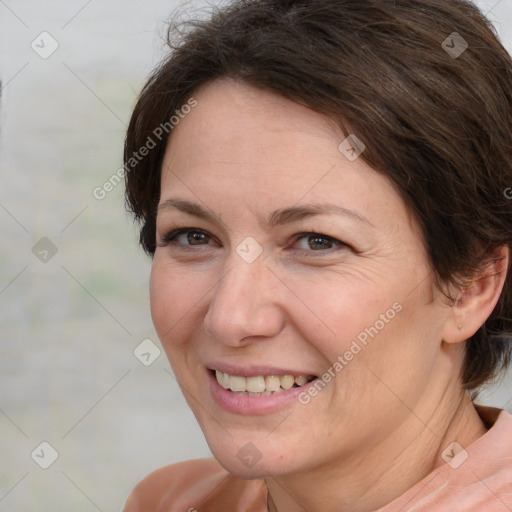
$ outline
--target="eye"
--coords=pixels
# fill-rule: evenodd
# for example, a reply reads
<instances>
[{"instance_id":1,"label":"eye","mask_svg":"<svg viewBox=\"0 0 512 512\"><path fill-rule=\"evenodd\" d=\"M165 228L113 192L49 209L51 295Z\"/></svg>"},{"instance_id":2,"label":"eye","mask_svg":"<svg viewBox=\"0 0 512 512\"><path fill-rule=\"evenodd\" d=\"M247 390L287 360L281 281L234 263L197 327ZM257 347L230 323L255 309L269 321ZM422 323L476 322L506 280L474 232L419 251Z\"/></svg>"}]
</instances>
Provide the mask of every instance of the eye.
<instances>
[{"instance_id":1,"label":"eye","mask_svg":"<svg viewBox=\"0 0 512 512\"><path fill-rule=\"evenodd\" d=\"M293 250L309 253L315 252L318 253L330 253L338 248L350 248L347 244L327 235L311 232L309 233L301 233L294 236ZM171 245L177 248L187 249L194 246L201 246L206 247L210 245L214 238L205 231L195 228L181 228L172 230L160 240L163 246Z\"/></svg>"},{"instance_id":2,"label":"eye","mask_svg":"<svg viewBox=\"0 0 512 512\"><path fill-rule=\"evenodd\" d=\"M171 244L185 246L200 246L209 245L209 241L213 238L209 234L202 230L191 228L179 228L181 229L176 229L170 232L162 238L161 242L165 245Z\"/></svg>"},{"instance_id":3,"label":"eye","mask_svg":"<svg viewBox=\"0 0 512 512\"><path fill-rule=\"evenodd\" d=\"M296 241L295 245L299 245L299 250L304 250L309 252L313 251L318 252L318 251L323 252L339 247L343 248L348 246L344 243L327 235L316 233L303 233L296 235Z\"/></svg>"}]
</instances>

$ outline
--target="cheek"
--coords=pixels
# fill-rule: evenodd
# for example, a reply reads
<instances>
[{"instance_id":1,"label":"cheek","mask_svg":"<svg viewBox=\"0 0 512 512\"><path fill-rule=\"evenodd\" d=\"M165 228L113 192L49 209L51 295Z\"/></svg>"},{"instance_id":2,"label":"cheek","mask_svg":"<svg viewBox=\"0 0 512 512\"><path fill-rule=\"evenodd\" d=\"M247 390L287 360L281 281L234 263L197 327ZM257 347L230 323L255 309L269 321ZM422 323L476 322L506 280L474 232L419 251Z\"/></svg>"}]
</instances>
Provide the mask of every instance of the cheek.
<instances>
[{"instance_id":1,"label":"cheek","mask_svg":"<svg viewBox=\"0 0 512 512\"><path fill-rule=\"evenodd\" d=\"M438 346L435 342L436 330L435 320L426 308L421 308L420 304L400 294L402 298L391 304L386 299L369 316L353 330L352 341L344 340L344 345L350 342L350 347L343 355L341 378L335 380L343 403L355 410L359 410L363 407L374 408L378 402L384 409L396 411L397 418L409 410L403 404L417 404L436 370ZM388 296L394 299L397 295L392 293Z\"/></svg>"},{"instance_id":2,"label":"cheek","mask_svg":"<svg viewBox=\"0 0 512 512\"><path fill-rule=\"evenodd\" d=\"M338 356L349 350L353 340L359 339L363 341L369 335L364 331L379 319L379 315L386 312L393 305L392 294L386 293L386 288L383 283L360 280L330 273L311 281L297 279L290 281L289 285L298 299L290 298L290 307L294 302L294 322L301 326L301 331L304 338L315 344L317 349L330 361L334 362Z\"/></svg>"},{"instance_id":3,"label":"cheek","mask_svg":"<svg viewBox=\"0 0 512 512\"><path fill-rule=\"evenodd\" d=\"M433 329L433 322L424 317L426 307L421 307L425 292L418 290L411 295L406 282L390 279L393 273L389 273L377 279L346 278L329 274L313 283L297 280L290 285L303 304L295 309L294 322L300 326L301 336L311 344L322 357L325 365L326 379L338 390L336 396L345 404L366 400L370 402L378 389L387 396L386 386L380 386L378 375L394 388L403 392L404 375L414 380L415 375L427 375L431 364L431 353L425 361L428 340L414 335L420 322L429 323ZM304 310L304 305L308 307L309 311Z\"/></svg>"},{"instance_id":4,"label":"cheek","mask_svg":"<svg viewBox=\"0 0 512 512\"><path fill-rule=\"evenodd\" d=\"M166 284L165 275L162 275L161 267L158 263L156 256L151 269L150 280L150 305L152 320L158 335L163 344L162 334L165 332L165 327L164 323L166 318L165 312L169 309L168 305L169 297L169 293Z\"/></svg>"},{"instance_id":5,"label":"cheek","mask_svg":"<svg viewBox=\"0 0 512 512\"><path fill-rule=\"evenodd\" d=\"M197 301L197 286L191 287L189 279L174 266L164 263L155 255L151 271L150 282L150 303L152 320L160 340L165 348L171 341L180 339L176 332L183 329L194 309L194 305Z\"/></svg>"}]
</instances>

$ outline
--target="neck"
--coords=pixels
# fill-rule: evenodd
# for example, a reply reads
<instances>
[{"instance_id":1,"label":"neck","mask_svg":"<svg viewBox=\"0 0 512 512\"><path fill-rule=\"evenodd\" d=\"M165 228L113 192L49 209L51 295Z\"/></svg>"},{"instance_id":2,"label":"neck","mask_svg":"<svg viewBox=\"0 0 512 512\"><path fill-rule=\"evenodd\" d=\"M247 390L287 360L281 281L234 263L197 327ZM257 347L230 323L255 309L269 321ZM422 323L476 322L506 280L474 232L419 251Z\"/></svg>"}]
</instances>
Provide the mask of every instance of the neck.
<instances>
[{"instance_id":1,"label":"neck","mask_svg":"<svg viewBox=\"0 0 512 512\"><path fill-rule=\"evenodd\" d=\"M365 454L363 466L361 460L347 461L333 460L320 467L315 468L305 473L268 478L266 481L268 490L268 512L333 512L372 512L384 506L400 496L437 468L445 464L441 454L454 441L465 448L485 434L486 429L472 403L468 392L459 394L454 404L453 398L446 403L435 407L428 422L422 423L412 413L411 420L403 424L399 430L386 438L385 445L377 446L372 453ZM403 439L411 438L410 433L411 429L415 431L414 442L410 444L403 444Z\"/></svg>"}]
</instances>

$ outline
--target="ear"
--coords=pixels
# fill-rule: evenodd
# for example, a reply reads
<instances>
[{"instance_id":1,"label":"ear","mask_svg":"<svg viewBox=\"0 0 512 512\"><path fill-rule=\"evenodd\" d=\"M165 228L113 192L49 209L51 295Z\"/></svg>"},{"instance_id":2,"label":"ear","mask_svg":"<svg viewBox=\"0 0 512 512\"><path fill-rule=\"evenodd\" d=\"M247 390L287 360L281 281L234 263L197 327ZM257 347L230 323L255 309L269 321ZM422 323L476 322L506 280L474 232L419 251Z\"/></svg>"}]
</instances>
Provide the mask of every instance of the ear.
<instances>
[{"instance_id":1,"label":"ear","mask_svg":"<svg viewBox=\"0 0 512 512\"><path fill-rule=\"evenodd\" d=\"M505 283L509 264L510 252L508 246L500 246L488 254L488 265L468 283L464 287L457 290L457 299L451 309L447 323L445 324L443 340L448 343L460 343L472 337L489 317L494 309L498 301Z\"/></svg>"}]
</instances>

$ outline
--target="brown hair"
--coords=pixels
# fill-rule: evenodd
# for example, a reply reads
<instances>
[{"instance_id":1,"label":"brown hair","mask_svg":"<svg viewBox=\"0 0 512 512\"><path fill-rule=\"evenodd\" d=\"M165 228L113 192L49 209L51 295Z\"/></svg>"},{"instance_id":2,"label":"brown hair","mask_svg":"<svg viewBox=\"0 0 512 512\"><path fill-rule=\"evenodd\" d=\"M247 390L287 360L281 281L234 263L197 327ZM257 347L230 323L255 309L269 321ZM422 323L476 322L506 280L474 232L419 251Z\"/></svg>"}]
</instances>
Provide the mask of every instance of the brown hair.
<instances>
[{"instance_id":1,"label":"brown hair","mask_svg":"<svg viewBox=\"0 0 512 512\"><path fill-rule=\"evenodd\" d=\"M237 0L217 10L207 19L182 25L177 44L172 42L173 25L169 33L170 54L152 74L141 93L130 122L125 145L126 195L129 208L141 224L140 241L147 253L154 254L156 209L159 200L161 164L172 125L143 159L135 161L133 155L155 137L156 128L167 122L191 97L198 88L219 77L232 77L257 88L272 91L334 118L345 134L355 134L367 147L361 157L375 169L388 177L420 225L437 284L461 283L486 267L495 248L512 245L512 202L504 191L512 185L512 62L487 19L467 0ZM509 271L498 305L485 323L467 343L462 379L465 389L475 389L498 374L512 359L512 279Z\"/></svg>"}]
</instances>

